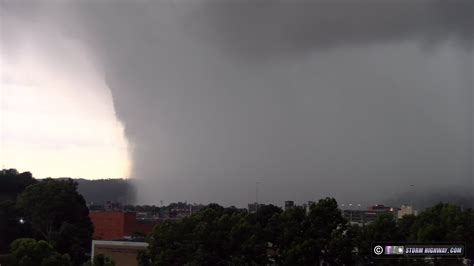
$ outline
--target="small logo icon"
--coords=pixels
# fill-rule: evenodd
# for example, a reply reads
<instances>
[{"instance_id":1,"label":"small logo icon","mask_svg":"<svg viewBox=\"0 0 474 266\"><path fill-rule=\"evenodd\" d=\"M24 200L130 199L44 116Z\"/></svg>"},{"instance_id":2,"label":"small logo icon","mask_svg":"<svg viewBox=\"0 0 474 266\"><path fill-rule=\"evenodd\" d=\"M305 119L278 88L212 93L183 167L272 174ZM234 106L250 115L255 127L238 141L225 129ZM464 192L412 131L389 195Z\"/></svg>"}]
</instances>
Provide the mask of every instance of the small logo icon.
<instances>
[{"instance_id":1,"label":"small logo icon","mask_svg":"<svg viewBox=\"0 0 474 266\"><path fill-rule=\"evenodd\" d=\"M376 255L380 255L382 254L384 249L383 248L382 246L378 245L374 247L374 252Z\"/></svg>"},{"instance_id":2,"label":"small logo icon","mask_svg":"<svg viewBox=\"0 0 474 266\"><path fill-rule=\"evenodd\" d=\"M385 246L385 255L403 255L404 253L404 246Z\"/></svg>"}]
</instances>

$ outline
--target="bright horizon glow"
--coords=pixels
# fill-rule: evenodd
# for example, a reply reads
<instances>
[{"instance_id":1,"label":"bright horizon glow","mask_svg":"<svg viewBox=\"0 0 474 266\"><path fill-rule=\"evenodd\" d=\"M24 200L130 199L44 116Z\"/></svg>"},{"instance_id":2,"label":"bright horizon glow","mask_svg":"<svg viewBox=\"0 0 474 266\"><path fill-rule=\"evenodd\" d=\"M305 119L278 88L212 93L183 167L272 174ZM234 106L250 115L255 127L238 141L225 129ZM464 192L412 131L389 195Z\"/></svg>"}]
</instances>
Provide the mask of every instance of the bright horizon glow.
<instances>
[{"instance_id":1,"label":"bright horizon glow","mask_svg":"<svg viewBox=\"0 0 474 266\"><path fill-rule=\"evenodd\" d=\"M92 179L105 178L127 178L130 171L127 143L124 136L122 124L116 119L111 93L99 72L91 61L90 54L79 42L68 40L57 36L52 42L41 43L25 37L15 49L15 53L8 53L2 48L0 68L1 79L0 88L1 113L0 111L1 140L0 159L2 168L16 168L20 172L29 171L37 178L54 177L67 177Z\"/></svg>"}]
</instances>

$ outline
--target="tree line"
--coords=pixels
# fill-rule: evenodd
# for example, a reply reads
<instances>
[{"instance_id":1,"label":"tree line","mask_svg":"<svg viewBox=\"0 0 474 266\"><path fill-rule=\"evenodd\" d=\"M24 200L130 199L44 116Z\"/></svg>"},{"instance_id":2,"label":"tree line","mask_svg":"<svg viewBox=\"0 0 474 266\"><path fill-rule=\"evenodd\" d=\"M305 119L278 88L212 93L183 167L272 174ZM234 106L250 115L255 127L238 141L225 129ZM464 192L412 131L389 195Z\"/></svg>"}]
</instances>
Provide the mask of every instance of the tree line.
<instances>
[{"instance_id":1,"label":"tree line","mask_svg":"<svg viewBox=\"0 0 474 266\"><path fill-rule=\"evenodd\" d=\"M391 214L380 215L374 222L364 225L352 225L343 217L334 198L325 198L310 206L309 213L303 207L295 207L284 211L280 208L272 205L263 206L255 213L249 213L245 210L234 208L226 208L213 204L197 213L176 222L166 221L155 229L148 239L150 245L147 251L139 257L141 265L320 265L321 261L329 265L459 265L461 260L449 259L425 260L421 259L379 260L373 258L371 247L372 241L402 241L422 243L431 242L464 242L467 247L467 258L474 259L474 213L472 209L465 210L453 205L440 203L422 212L419 216L407 215L398 220Z\"/></svg>"},{"instance_id":2,"label":"tree line","mask_svg":"<svg viewBox=\"0 0 474 266\"><path fill-rule=\"evenodd\" d=\"M322 261L328 265L460 265L460 260L374 260L371 249L371 242L376 241L440 242L462 242L466 244L466 257L474 260L474 210L461 208L454 205L440 203L422 212L417 216L407 215L398 220L391 214L380 215L374 222L364 225L352 225L343 217L335 198L324 198L310 206L308 211L301 207L294 207L284 211L280 208L272 205L262 205L255 214L246 210L233 207L225 208L216 204L211 204L191 215L179 220L165 221L154 228L153 232L147 237L148 249L136 258L141 266L152 265L319 265ZM19 173L14 170L5 170L0 173L0 252L0 264L28 266L39 265L91 265L87 254L90 250L93 229L84 199L77 189L77 183L70 179L53 179L35 180L30 173ZM91 259L95 265L114 265L110 259L99 256Z\"/></svg>"},{"instance_id":3,"label":"tree line","mask_svg":"<svg viewBox=\"0 0 474 266\"><path fill-rule=\"evenodd\" d=\"M0 255L0 265L42 266L51 265L81 265L88 259L86 255L90 250L93 226L89 218L89 212L84 199L77 191L77 183L70 179L61 179L57 180L49 178L39 181L34 179L30 172L20 173L13 169L0 171L0 185L3 201L0 201ZM3 185L8 184L7 190Z\"/></svg>"}]
</instances>

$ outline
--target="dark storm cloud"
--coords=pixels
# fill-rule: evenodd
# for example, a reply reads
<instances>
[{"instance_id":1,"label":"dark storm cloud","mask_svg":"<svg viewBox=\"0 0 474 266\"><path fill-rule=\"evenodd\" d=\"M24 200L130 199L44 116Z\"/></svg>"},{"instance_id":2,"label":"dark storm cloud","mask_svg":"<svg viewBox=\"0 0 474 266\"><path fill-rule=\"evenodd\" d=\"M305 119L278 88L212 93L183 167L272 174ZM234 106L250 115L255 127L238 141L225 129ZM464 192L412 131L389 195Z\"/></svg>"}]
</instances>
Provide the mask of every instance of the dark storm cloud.
<instances>
[{"instance_id":1,"label":"dark storm cloud","mask_svg":"<svg viewBox=\"0 0 474 266\"><path fill-rule=\"evenodd\" d=\"M384 43L403 40L417 40L428 46L453 38L459 40L468 47L472 46L474 2L470 1L445 1L441 0L427 1L423 0L411 1L347 1L343 0L293 1L246 1L233 1L217 4L217 1L210 1L209 8L202 15L208 23L206 25L208 35L232 48L241 55L248 55L255 57L278 55L283 52L297 53L319 48L333 48L337 46L367 45L372 42Z\"/></svg>"},{"instance_id":2,"label":"dark storm cloud","mask_svg":"<svg viewBox=\"0 0 474 266\"><path fill-rule=\"evenodd\" d=\"M242 205L255 199L255 181L260 181L261 200L279 203L286 199L307 200L333 195L344 201L372 202L406 189L413 183L419 188L471 185L472 175L472 1L297 1L239 1L147 2L113 2L65 4L64 11L72 13L67 25L79 26L75 33L95 51L113 96L117 115L124 125L133 161L132 177L136 178L138 202L156 203L160 200L170 201L183 200Z\"/></svg>"}]
</instances>

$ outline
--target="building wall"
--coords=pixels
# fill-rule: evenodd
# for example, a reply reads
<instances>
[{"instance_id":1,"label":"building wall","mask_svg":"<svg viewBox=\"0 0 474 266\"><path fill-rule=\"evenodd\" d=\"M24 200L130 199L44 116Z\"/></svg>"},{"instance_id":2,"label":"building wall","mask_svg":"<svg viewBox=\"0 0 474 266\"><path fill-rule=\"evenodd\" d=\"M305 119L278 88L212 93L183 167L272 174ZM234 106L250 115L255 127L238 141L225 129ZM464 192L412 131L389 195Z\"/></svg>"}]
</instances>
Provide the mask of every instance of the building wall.
<instances>
[{"instance_id":1,"label":"building wall","mask_svg":"<svg viewBox=\"0 0 474 266\"><path fill-rule=\"evenodd\" d=\"M96 256L102 254L110 258L114 261L116 266L138 266L137 257L140 251L145 250L149 244L141 242L134 242L112 241L93 241L92 248L91 256Z\"/></svg>"},{"instance_id":2,"label":"building wall","mask_svg":"<svg viewBox=\"0 0 474 266\"><path fill-rule=\"evenodd\" d=\"M402 205L399 211L398 212L398 217L400 220L403 216L408 215L415 215L417 214L416 210L414 210L413 206Z\"/></svg>"},{"instance_id":3,"label":"building wall","mask_svg":"<svg viewBox=\"0 0 474 266\"><path fill-rule=\"evenodd\" d=\"M129 236L133 236L136 232L146 235L152 232L152 230L157 223L157 221L142 223L137 222L136 216L136 212L108 211L91 211L89 215L94 227L93 239L98 240L119 240L125 237Z\"/></svg>"},{"instance_id":4,"label":"building wall","mask_svg":"<svg viewBox=\"0 0 474 266\"><path fill-rule=\"evenodd\" d=\"M157 222L151 222L143 223L137 222L134 227L134 232L132 233L141 233L146 235L152 232L154 227L154 226L158 224Z\"/></svg>"},{"instance_id":5,"label":"building wall","mask_svg":"<svg viewBox=\"0 0 474 266\"><path fill-rule=\"evenodd\" d=\"M124 236L131 236L135 233L136 217L136 213L134 212L126 212L124 216L124 224L123 226Z\"/></svg>"},{"instance_id":6,"label":"building wall","mask_svg":"<svg viewBox=\"0 0 474 266\"><path fill-rule=\"evenodd\" d=\"M89 216L94 226L94 230L93 239L112 240L121 239L129 233L125 231L126 226L130 224L132 220L135 221L135 213L122 212L118 211L99 211L97 212L90 212Z\"/></svg>"}]
</instances>

